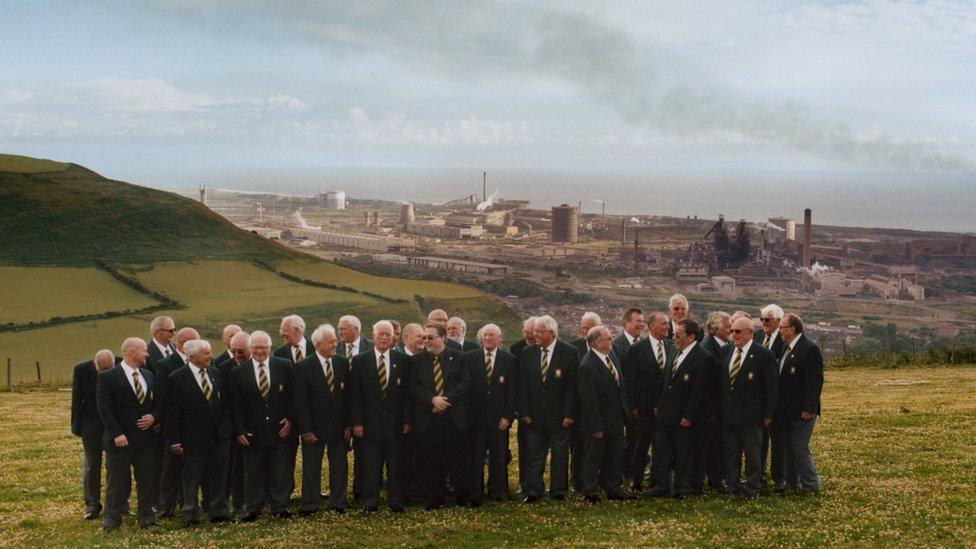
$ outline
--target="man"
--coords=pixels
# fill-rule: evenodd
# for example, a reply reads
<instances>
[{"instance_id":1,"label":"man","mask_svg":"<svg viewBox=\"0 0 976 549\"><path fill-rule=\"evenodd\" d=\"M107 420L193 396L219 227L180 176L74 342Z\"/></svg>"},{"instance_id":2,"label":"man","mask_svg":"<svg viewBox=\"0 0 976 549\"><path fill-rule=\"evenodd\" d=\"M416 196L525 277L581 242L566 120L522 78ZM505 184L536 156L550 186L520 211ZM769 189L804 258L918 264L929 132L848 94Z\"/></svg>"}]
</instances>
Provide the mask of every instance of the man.
<instances>
[{"instance_id":1,"label":"man","mask_svg":"<svg viewBox=\"0 0 976 549\"><path fill-rule=\"evenodd\" d=\"M745 318L751 320L751 316L746 312L741 310L737 310L732 313L729 320L733 323L740 318Z\"/></svg>"},{"instance_id":2,"label":"man","mask_svg":"<svg viewBox=\"0 0 976 549\"><path fill-rule=\"evenodd\" d=\"M613 341L613 350L616 354L619 360L626 361L629 350L632 346L639 342L641 334L645 328L645 318L641 310L637 308L630 308L622 315L622 332Z\"/></svg>"},{"instance_id":3,"label":"man","mask_svg":"<svg viewBox=\"0 0 976 549\"><path fill-rule=\"evenodd\" d=\"M509 349L510 353L519 360L519 365L517 369L515 382L516 389L521 385L523 376L521 369L521 353L526 347L534 344L535 340L534 331L535 327L535 323L538 317L532 315L523 322L522 334L523 338L511 345ZM520 489L525 483L525 473L528 467L528 443L526 437L526 428L519 418L518 409L520 402L520 397L516 393L516 419L518 419L518 426L516 430L517 441L518 471L518 480Z\"/></svg>"},{"instance_id":4,"label":"man","mask_svg":"<svg viewBox=\"0 0 976 549\"><path fill-rule=\"evenodd\" d=\"M175 332L175 324L172 318L167 316L157 316L151 322L150 327L151 339L147 342L148 356L146 366L151 372L155 373L154 367L156 363L176 352L172 342Z\"/></svg>"},{"instance_id":5,"label":"man","mask_svg":"<svg viewBox=\"0 0 976 549\"><path fill-rule=\"evenodd\" d=\"M360 335L361 329L361 320L354 315L343 315L338 322L338 333L340 340L337 349L337 354L341 355L351 362L354 357L373 349L373 343ZM366 459L361 447L362 439L355 436L352 440L354 458L353 471L353 492L354 498L359 499L363 493L363 484L365 476L364 468Z\"/></svg>"},{"instance_id":6,"label":"man","mask_svg":"<svg viewBox=\"0 0 976 549\"><path fill-rule=\"evenodd\" d=\"M294 364L315 353L315 348L311 341L307 340L304 335L306 325L302 317L293 314L284 317L281 322L279 332L284 340L284 344L276 349L273 354L274 357L285 359Z\"/></svg>"},{"instance_id":7,"label":"man","mask_svg":"<svg viewBox=\"0 0 976 549\"><path fill-rule=\"evenodd\" d=\"M289 461L294 413L294 368L287 360L270 356L271 338L265 331L254 331L249 338L250 360L233 370L231 387L234 398L234 435L237 443L243 447L246 507L243 522L254 522L267 502L271 513L280 518L292 516L287 508L291 491L289 481L294 475L294 470L289 467Z\"/></svg>"},{"instance_id":8,"label":"man","mask_svg":"<svg viewBox=\"0 0 976 549\"><path fill-rule=\"evenodd\" d=\"M519 358L523 349L535 343L534 335L535 323L539 318L535 316L531 316L524 321L522 333L523 338L510 345L509 352Z\"/></svg>"},{"instance_id":9,"label":"man","mask_svg":"<svg viewBox=\"0 0 976 549\"><path fill-rule=\"evenodd\" d=\"M757 498L762 483L761 446L763 428L768 427L775 410L777 394L777 377L775 360L770 352L753 341L752 320L741 318L733 323L731 331L733 346L724 353L721 379L722 415L726 465L726 487L729 492L750 499ZM741 459L744 452L745 458L745 483L740 483Z\"/></svg>"},{"instance_id":10,"label":"man","mask_svg":"<svg viewBox=\"0 0 976 549\"><path fill-rule=\"evenodd\" d=\"M207 478L205 489L209 506L207 510L212 522L228 521L229 513L225 488L232 430L231 413L223 378L216 368L212 368L212 354L210 342L196 338L183 345L189 364L171 373L167 386L166 440L170 452L183 458L182 478L183 490L182 526L198 525L200 509L198 495L203 478Z\"/></svg>"},{"instance_id":11,"label":"man","mask_svg":"<svg viewBox=\"0 0 976 549\"><path fill-rule=\"evenodd\" d=\"M182 475L183 460L182 456L171 452L165 443L165 431L160 436L162 449L162 468L159 483L159 499L157 510L160 517L168 517L173 516L177 503L183 499L182 486L183 488ZM155 364L154 372L158 385L158 397L164 414L168 407L168 383L171 374L180 368L185 367L188 363L184 348L187 342L199 339L199 334L194 328L184 327L177 332L175 339L175 351L165 358ZM165 429L166 420L164 415L159 421L161 428Z\"/></svg>"},{"instance_id":12,"label":"man","mask_svg":"<svg viewBox=\"0 0 976 549\"><path fill-rule=\"evenodd\" d=\"M777 403L771 430L773 455L780 458L772 460L774 464L782 464L782 471L773 470L773 479L784 479L776 487L780 490L791 489L806 493L814 493L820 490L820 480L809 446L815 422L821 411L820 400L823 383L823 359L819 348L803 334L803 320L793 312L783 315L779 328L783 343L783 352L779 362L779 377Z\"/></svg>"},{"instance_id":13,"label":"man","mask_svg":"<svg viewBox=\"0 0 976 549\"><path fill-rule=\"evenodd\" d=\"M446 324L447 334L448 339L462 346L460 350L463 353L480 348L477 343L466 340L466 324L464 320L459 317L451 317Z\"/></svg>"},{"instance_id":14,"label":"man","mask_svg":"<svg viewBox=\"0 0 976 549\"><path fill-rule=\"evenodd\" d=\"M471 379L471 387L468 400L471 413L472 449L468 456L468 471L473 475L468 485L471 491L470 502L473 507L481 506L484 491L485 454L488 458L488 495L495 501L508 500L509 492L507 464L508 460L508 431L515 414L515 378L518 365L517 358L501 347L502 337L500 328L494 324L486 324L477 333L482 347L465 353L463 361Z\"/></svg>"},{"instance_id":15,"label":"man","mask_svg":"<svg viewBox=\"0 0 976 549\"><path fill-rule=\"evenodd\" d=\"M409 323L404 327L402 331L403 353L408 356L412 356L421 353L424 349L425 344L424 339L425 334L424 329L419 323Z\"/></svg>"},{"instance_id":16,"label":"man","mask_svg":"<svg viewBox=\"0 0 976 549\"><path fill-rule=\"evenodd\" d=\"M401 486L401 491L406 505L420 504L422 495L419 493L420 469L417 452L415 431L402 436L402 450L400 458ZM424 352L424 327L417 323L409 323L402 330L403 352L408 358Z\"/></svg>"},{"instance_id":17,"label":"man","mask_svg":"<svg viewBox=\"0 0 976 549\"><path fill-rule=\"evenodd\" d=\"M434 309L428 313L427 324L434 324L443 326L446 328L449 321L446 311L439 309ZM463 348L460 343L451 339L447 339L446 344L447 347L461 352Z\"/></svg>"},{"instance_id":18,"label":"man","mask_svg":"<svg viewBox=\"0 0 976 549\"><path fill-rule=\"evenodd\" d=\"M97 407L104 428L103 443L106 453L106 504L103 516L103 526L106 531L118 530L131 486L130 470L134 470L137 490L137 519L141 527L151 527L156 525L153 507L157 497L159 458L158 440L154 429L156 418L162 415L156 395L155 376L143 368L148 355L146 343L138 338L128 338L122 344L123 361L119 366L98 373L96 393Z\"/></svg>"},{"instance_id":19,"label":"man","mask_svg":"<svg viewBox=\"0 0 976 549\"><path fill-rule=\"evenodd\" d=\"M225 497L231 505L232 512L236 516L242 516L245 512L243 453L243 448L236 440L232 440L225 493ZM228 349L232 357L220 363L217 366L228 393L226 397L228 409L232 412L228 415L233 416L233 395L231 391L233 379L232 374L233 370L249 361L251 357L248 343L250 334L242 330L231 336Z\"/></svg>"},{"instance_id":20,"label":"man","mask_svg":"<svg viewBox=\"0 0 976 549\"><path fill-rule=\"evenodd\" d=\"M545 315L538 318L535 325L535 344L524 349L520 358L519 402L518 411L521 420L526 427L526 439L528 443L528 464L522 491L525 503L534 503L546 493L543 475L547 456L550 456L550 475L549 494L552 499L564 500L568 491L568 474L569 442L579 405L576 378L580 357L575 348L557 339L558 324L551 316Z\"/></svg>"},{"instance_id":21,"label":"man","mask_svg":"<svg viewBox=\"0 0 976 549\"><path fill-rule=\"evenodd\" d=\"M775 361L779 361L782 355L783 342L779 332L779 326L784 313L781 307L775 304L770 304L760 309L760 319L762 331L754 334L754 342L770 351ZM771 462L771 468L774 473L784 471L784 464L779 461L780 455L774 454L770 461L770 432L768 428L763 428L762 435L761 455L763 482L765 483L766 478L767 462ZM772 478L774 486L783 484L784 479L773 474Z\"/></svg>"},{"instance_id":22,"label":"man","mask_svg":"<svg viewBox=\"0 0 976 549\"><path fill-rule=\"evenodd\" d=\"M399 351L403 352L402 351L403 348L401 340L401 325L397 320L393 319L388 319L388 320L393 328L393 347Z\"/></svg>"},{"instance_id":23,"label":"man","mask_svg":"<svg viewBox=\"0 0 976 549\"><path fill-rule=\"evenodd\" d=\"M655 312L650 315L648 327L648 337L641 340L630 349L624 367L624 375L632 425L636 424L634 446L628 471L632 491L641 492L649 457L648 453L653 441L656 429L654 409L660 390L660 384L665 366L670 363L676 353L673 341L666 337L670 323L667 315L662 312Z\"/></svg>"},{"instance_id":24,"label":"man","mask_svg":"<svg viewBox=\"0 0 976 549\"><path fill-rule=\"evenodd\" d=\"M687 318L678 321L674 337L677 354L664 373L656 413L656 433L653 448L652 471L653 487L650 495L659 496L671 495L680 499L692 493L691 472L694 458L695 434L693 428L707 413L707 399L716 397L711 392L715 370L715 358L698 344L696 339L699 328L695 321Z\"/></svg>"},{"instance_id":25,"label":"man","mask_svg":"<svg viewBox=\"0 0 976 549\"><path fill-rule=\"evenodd\" d=\"M576 348L582 358L589 350L589 345L586 339L587 335L591 329L602 324L602 319L596 312L586 312L581 316L579 330L579 337L568 343Z\"/></svg>"},{"instance_id":26,"label":"man","mask_svg":"<svg viewBox=\"0 0 976 549\"><path fill-rule=\"evenodd\" d=\"M230 341L235 334L240 332L243 330L237 324L229 324L223 328L221 341L225 347L225 351L219 355L214 360L214 365L218 365L232 358L231 346Z\"/></svg>"},{"instance_id":27,"label":"man","mask_svg":"<svg viewBox=\"0 0 976 549\"><path fill-rule=\"evenodd\" d=\"M725 461L720 413L721 403L720 373L721 367L721 358L728 343L732 322L729 314L721 311L713 311L708 317L706 328L708 333L701 343L702 347L716 358L711 393L706 399L706 407L703 411L703 418L692 427L695 432L695 456L691 474L691 483L693 491L700 491L707 476L709 488L721 492L725 492Z\"/></svg>"},{"instance_id":28,"label":"man","mask_svg":"<svg viewBox=\"0 0 976 549\"><path fill-rule=\"evenodd\" d=\"M416 433L419 459L424 469L423 492L427 510L437 509L445 505L447 474L450 473L458 504L464 504L470 490L466 489L465 459L461 451L468 448L468 414L467 403L471 380L469 372L462 364L463 355L459 351L446 348L447 332L443 325L430 324L425 327L425 342L426 352L411 357L410 389L413 400L413 427Z\"/></svg>"},{"instance_id":29,"label":"man","mask_svg":"<svg viewBox=\"0 0 976 549\"><path fill-rule=\"evenodd\" d=\"M101 497L101 476L104 428L98 412L96 396L97 378L98 374L115 366L115 355L109 350L102 350L97 352L93 360L87 360L76 365L73 372L72 386L71 429L74 435L81 438L84 453L82 473L83 481L83 495L85 503L84 520L90 520L98 517L102 510Z\"/></svg>"},{"instance_id":30,"label":"man","mask_svg":"<svg viewBox=\"0 0 976 549\"><path fill-rule=\"evenodd\" d=\"M669 324L667 338L672 339L679 321L687 318L690 308L687 298L683 294L675 293L669 299L668 308Z\"/></svg>"},{"instance_id":31,"label":"man","mask_svg":"<svg viewBox=\"0 0 976 549\"><path fill-rule=\"evenodd\" d=\"M353 436L362 441L363 455L365 459L362 498L364 512L374 512L378 510L378 499L385 464L387 478L388 506L392 512L403 512L404 504L400 490L399 456L403 435L411 431L410 418L410 400L407 373L408 358L392 348L392 327L388 321L379 321L373 327L374 339L372 349L354 357L351 362L349 385L350 420Z\"/></svg>"},{"instance_id":32,"label":"man","mask_svg":"<svg viewBox=\"0 0 976 549\"><path fill-rule=\"evenodd\" d=\"M345 357L336 355L337 335L332 325L326 324L317 328L312 335L315 352L295 365L295 401L297 428L302 440L302 485L300 511L302 515L309 515L318 511L321 499L322 461L327 450L329 463L329 494L331 508L338 513L345 513L348 506L347 497L347 478L348 474L347 445L351 436L346 395L349 363Z\"/></svg>"},{"instance_id":33,"label":"man","mask_svg":"<svg viewBox=\"0 0 976 549\"><path fill-rule=\"evenodd\" d=\"M600 500L598 487L602 487L609 499L629 499L633 497L621 491L625 442L624 429L629 414L623 377L620 363L612 351L613 344L609 330L600 325L589 330L587 338L590 349L581 361L578 372L578 386L579 398L582 405L579 428L585 441L585 458L582 474L583 482L582 491L588 501L595 503Z\"/></svg>"}]
</instances>

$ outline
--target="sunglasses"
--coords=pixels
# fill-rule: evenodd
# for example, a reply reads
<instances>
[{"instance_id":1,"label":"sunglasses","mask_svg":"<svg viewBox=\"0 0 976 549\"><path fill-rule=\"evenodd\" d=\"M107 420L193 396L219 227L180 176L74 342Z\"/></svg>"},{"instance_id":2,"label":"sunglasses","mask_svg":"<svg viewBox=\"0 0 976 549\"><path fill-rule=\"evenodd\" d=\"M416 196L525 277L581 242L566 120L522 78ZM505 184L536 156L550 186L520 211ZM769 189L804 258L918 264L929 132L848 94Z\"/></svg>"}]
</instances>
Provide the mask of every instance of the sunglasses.
<instances>
[{"instance_id":1,"label":"sunglasses","mask_svg":"<svg viewBox=\"0 0 976 549\"><path fill-rule=\"evenodd\" d=\"M750 330L740 329L734 329L730 330L730 333L735 334L743 333L748 331Z\"/></svg>"},{"instance_id":2,"label":"sunglasses","mask_svg":"<svg viewBox=\"0 0 976 549\"><path fill-rule=\"evenodd\" d=\"M441 336L433 336L425 335L420 339L425 340L432 340L437 339Z\"/></svg>"},{"instance_id":3,"label":"sunglasses","mask_svg":"<svg viewBox=\"0 0 976 549\"><path fill-rule=\"evenodd\" d=\"M761 322L764 323L772 322L776 320L775 318L760 318Z\"/></svg>"}]
</instances>

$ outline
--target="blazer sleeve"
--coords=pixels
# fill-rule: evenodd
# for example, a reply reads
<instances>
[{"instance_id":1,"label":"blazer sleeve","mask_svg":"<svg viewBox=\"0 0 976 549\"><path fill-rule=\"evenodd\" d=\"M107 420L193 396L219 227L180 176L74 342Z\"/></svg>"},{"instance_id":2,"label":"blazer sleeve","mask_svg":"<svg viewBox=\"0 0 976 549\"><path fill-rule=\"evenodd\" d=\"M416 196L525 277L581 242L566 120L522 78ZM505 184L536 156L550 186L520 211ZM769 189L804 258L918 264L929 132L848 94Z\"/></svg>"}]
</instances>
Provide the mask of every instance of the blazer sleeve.
<instances>
[{"instance_id":1,"label":"blazer sleeve","mask_svg":"<svg viewBox=\"0 0 976 549\"><path fill-rule=\"evenodd\" d=\"M167 385L168 395L166 402L166 414L167 420L164 426L166 443L167 445L166 452L170 452L168 447L182 442L180 425L181 403L183 396L183 392L176 384L180 382L175 379L171 379Z\"/></svg>"},{"instance_id":2,"label":"blazer sleeve","mask_svg":"<svg viewBox=\"0 0 976 549\"><path fill-rule=\"evenodd\" d=\"M409 391L408 394L402 396L401 403L402 423L405 425L411 425L414 423L413 416L413 412L415 404L411 398L409 398ZM416 368L414 368L412 364L405 364L408 374L408 386L410 385L409 380L413 378Z\"/></svg>"},{"instance_id":3,"label":"blazer sleeve","mask_svg":"<svg viewBox=\"0 0 976 549\"><path fill-rule=\"evenodd\" d=\"M521 385L517 371L518 363L517 359L510 362L510 367L508 373L508 391L507 391L505 407L502 412L503 417L507 418L511 421L515 420L519 386Z\"/></svg>"},{"instance_id":4,"label":"blazer sleeve","mask_svg":"<svg viewBox=\"0 0 976 549\"><path fill-rule=\"evenodd\" d=\"M112 389L110 385L112 381L108 375L97 375L96 396L97 408L103 424L106 433L113 439L123 434L123 433L114 415L112 408Z\"/></svg>"},{"instance_id":5,"label":"blazer sleeve","mask_svg":"<svg viewBox=\"0 0 976 549\"><path fill-rule=\"evenodd\" d=\"M639 372L639 366L638 356L641 354L639 350L631 349L622 365L623 370L624 386L628 405L631 408L626 411L630 414L632 409L637 408L637 392Z\"/></svg>"},{"instance_id":6,"label":"blazer sleeve","mask_svg":"<svg viewBox=\"0 0 976 549\"><path fill-rule=\"evenodd\" d=\"M778 397L778 366L776 360L772 357L772 353L768 353L763 356L769 357L765 364L764 379L764 391L763 418L772 418L775 414L777 395Z\"/></svg>"},{"instance_id":7,"label":"blazer sleeve","mask_svg":"<svg viewBox=\"0 0 976 549\"><path fill-rule=\"evenodd\" d=\"M165 401L159 398L155 398L159 396L158 388L162 385L161 380L162 376L155 376L151 373L148 375L144 375L144 379L153 376L150 380L150 387L156 389L156 397L153 398L153 409L150 413L154 417L156 425L161 425L161 421L166 412L165 407Z\"/></svg>"},{"instance_id":8,"label":"blazer sleeve","mask_svg":"<svg viewBox=\"0 0 976 549\"><path fill-rule=\"evenodd\" d=\"M349 367L349 381L347 389L347 398L350 415L349 422L352 426L363 425L364 421L363 402L363 390L358 366L354 360L350 360Z\"/></svg>"},{"instance_id":9,"label":"blazer sleeve","mask_svg":"<svg viewBox=\"0 0 976 549\"><path fill-rule=\"evenodd\" d=\"M412 399L416 400L419 405L430 405L434 395L433 391L423 386L420 379L420 370L421 372L420 360L415 360L411 359L412 364L409 370L410 374L408 379L409 393Z\"/></svg>"},{"instance_id":10,"label":"blazer sleeve","mask_svg":"<svg viewBox=\"0 0 976 549\"><path fill-rule=\"evenodd\" d=\"M704 356L697 366L694 376L694 382L691 395L682 416L682 418L695 422L699 419L700 413L704 402L708 395L711 384L711 374L713 362L712 356L703 350Z\"/></svg>"},{"instance_id":11,"label":"blazer sleeve","mask_svg":"<svg viewBox=\"0 0 976 549\"><path fill-rule=\"evenodd\" d=\"M445 391L445 397L452 402L459 402L467 396L471 386L471 377L469 369L463 363L463 359L458 362L457 367L459 371L460 381L449 391Z\"/></svg>"},{"instance_id":12,"label":"blazer sleeve","mask_svg":"<svg viewBox=\"0 0 976 549\"><path fill-rule=\"evenodd\" d=\"M599 400L595 381L592 376L589 368L580 367L578 374L577 392L581 403L582 403L581 426L584 435L589 436L598 432L602 432L604 428L599 406Z\"/></svg>"},{"instance_id":13,"label":"blazer sleeve","mask_svg":"<svg viewBox=\"0 0 976 549\"><path fill-rule=\"evenodd\" d=\"M578 380L578 374L580 362L580 358L578 350L570 346L566 346L567 351L572 351L568 354L570 358L566 361L568 371L567 373L570 384L569 389L565 393L563 412L563 418L577 419L580 413L579 406L579 394L577 386Z\"/></svg>"},{"instance_id":14,"label":"blazer sleeve","mask_svg":"<svg viewBox=\"0 0 976 549\"><path fill-rule=\"evenodd\" d=\"M811 343L809 352L810 356L808 360L805 360L804 383L803 411L812 414L819 414L820 408L819 404L824 380L824 367L822 355L819 348Z\"/></svg>"},{"instance_id":15,"label":"blazer sleeve","mask_svg":"<svg viewBox=\"0 0 976 549\"><path fill-rule=\"evenodd\" d=\"M516 388L518 392L517 405L517 413L523 417L531 417L531 406L529 386L529 363L528 354L523 351L518 360L518 379Z\"/></svg>"},{"instance_id":16,"label":"blazer sleeve","mask_svg":"<svg viewBox=\"0 0 976 549\"><path fill-rule=\"evenodd\" d=\"M244 407L241 380L241 376L245 374L244 367L240 366L231 372L229 385L233 394L232 403L233 426L235 438L247 434L247 428L245 420Z\"/></svg>"},{"instance_id":17,"label":"blazer sleeve","mask_svg":"<svg viewBox=\"0 0 976 549\"><path fill-rule=\"evenodd\" d=\"M71 432L78 437L82 436L83 425L82 418L82 401L83 397L81 388L82 382L80 378L81 371L79 367L75 367L73 374L72 383L71 423Z\"/></svg>"},{"instance_id":18,"label":"blazer sleeve","mask_svg":"<svg viewBox=\"0 0 976 549\"><path fill-rule=\"evenodd\" d=\"M294 376L294 398L296 430L299 435L305 435L313 432L309 407L308 390L308 384L303 366L296 366Z\"/></svg>"}]
</instances>

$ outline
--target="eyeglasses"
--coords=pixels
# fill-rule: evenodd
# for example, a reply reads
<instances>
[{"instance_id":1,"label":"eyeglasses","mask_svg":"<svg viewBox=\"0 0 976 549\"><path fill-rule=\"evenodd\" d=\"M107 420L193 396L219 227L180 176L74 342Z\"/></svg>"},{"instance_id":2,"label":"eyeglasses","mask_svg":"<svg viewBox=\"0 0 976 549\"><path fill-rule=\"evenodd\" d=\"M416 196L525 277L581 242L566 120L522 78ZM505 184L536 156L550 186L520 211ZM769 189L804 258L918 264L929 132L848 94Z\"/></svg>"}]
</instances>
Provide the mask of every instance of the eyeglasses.
<instances>
[{"instance_id":1,"label":"eyeglasses","mask_svg":"<svg viewBox=\"0 0 976 549\"><path fill-rule=\"evenodd\" d=\"M777 320L774 318L762 318L760 319L762 323L766 323L771 322Z\"/></svg>"},{"instance_id":2,"label":"eyeglasses","mask_svg":"<svg viewBox=\"0 0 976 549\"><path fill-rule=\"evenodd\" d=\"M440 336L435 336L425 335L420 338L423 340L432 340L440 338Z\"/></svg>"},{"instance_id":3,"label":"eyeglasses","mask_svg":"<svg viewBox=\"0 0 976 549\"><path fill-rule=\"evenodd\" d=\"M164 332L173 333L175 332L175 328L160 328L159 330Z\"/></svg>"},{"instance_id":4,"label":"eyeglasses","mask_svg":"<svg viewBox=\"0 0 976 549\"><path fill-rule=\"evenodd\" d=\"M743 333L748 331L750 330L742 329L733 329L729 331L732 334L736 334Z\"/></svg>"}]
</instances>

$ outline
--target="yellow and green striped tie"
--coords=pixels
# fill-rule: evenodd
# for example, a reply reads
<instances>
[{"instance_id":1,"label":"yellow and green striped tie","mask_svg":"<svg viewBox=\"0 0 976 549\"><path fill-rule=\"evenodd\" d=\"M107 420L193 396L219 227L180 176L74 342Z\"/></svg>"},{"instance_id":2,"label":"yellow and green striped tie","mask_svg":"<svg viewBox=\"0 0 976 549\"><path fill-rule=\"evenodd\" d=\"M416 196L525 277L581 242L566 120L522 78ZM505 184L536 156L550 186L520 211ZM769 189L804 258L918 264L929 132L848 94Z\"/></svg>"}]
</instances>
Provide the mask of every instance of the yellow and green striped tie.
<instances>
[{"instance_id":1,"label":"yellow and green striped tie","mask_svg":"<svg viewBox=\"0 0 976 549\"><path fill-rule=\"evenodd\" d=\"M378 368L378 376L379 386L382 393L385 397L387 392L388 386L388 378L387 367L385 359L385 355L380 355L379 359Z\"/></svg>"},{"instance_id":2,"label":"yellow and green striped tie","mask_svg":"<svg viewBox=\"0 0 976 549\"><path fill-rule=\"evenodd\" d=\"M268 376L265 370L265 365L262 361L259 365L259 389L263 398L266 399L268 398L270 392L270 388Z\"/></svg>"},{"instance_id":3,"label":"yellow and green striped tie","mask_svg":"<svg viewBox=\"0 0 976 549\"><path fill-rule=\"evenodd\" d=\"M139 375L138 371L133 371L132 375L135 387L135 395L137 400L140 405L144 403L145 395L144 390L139 379Z\"/></svg>"},{"instance_id":4,"label":"yellow and green striped tie","mask_svg":"<svg viewBox=\"0 0 976 549\"><path fill-rule=\"evenodd\" d=\"M665 366L665 356L663 348L663 342L659 341L658 344L657 353L656 357L659 369L663 369Z\"/></svg>"},{"instance_id":5,"label":"yellow and green striped tie","mask_svg":"<svg viewBox=\"0 0 976 549\"><path fill-rule=\"evenodd\" d=\"M326 379L327 383L330 393L335 393L334 374L333 369L330 360L326 360Z\"/></svg>"},{"instance_id":6,"label":"yellow and green striped tie","mask_svg":"<svg viewBox=\"0 0 976 549\"><path fill-rule=\"evenodd\" d=\"M212 390L210 385L206 374L206 370L202 369L200 371L201 383L201 387L206 400L209 402L211 399L212 394Z\"/></svg>"},{"instance_id":7,"label":"yellow and green striped tie","mask_svg":"<svg viewBox=\"0 0 976 549\"><path fill-rule=\"evenodd\" d=\"M542 350L541 375L543 383L547 382L549 366L549 360L548 356L549 350L547 347Z\"/></svg>"},{"instance_id":8,"label":"yellow and green striped tie","mask_svg":"<svg viewBox=\"0 0 976 549\"><path fill-rule=\"evenodd\" d=\"M443 396L444 383L442 370L438 356L434 356L432 368L433 368L434 384L434 391L437 396Z\"/></svg>"},{"instance_id":9,"label":"yellow and green striped tie","mask_svg":"<svg viewBox=\"0 0 976 549\"><path fill-rule=\"evenodd\" d=\"M735 356L729 372L730 386L734 386L736 379L739 374L741 369L742 360L741 349L736 347Z\"/></svg>"}]
</instances>

